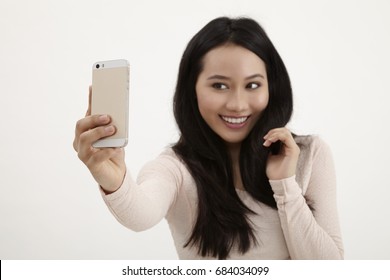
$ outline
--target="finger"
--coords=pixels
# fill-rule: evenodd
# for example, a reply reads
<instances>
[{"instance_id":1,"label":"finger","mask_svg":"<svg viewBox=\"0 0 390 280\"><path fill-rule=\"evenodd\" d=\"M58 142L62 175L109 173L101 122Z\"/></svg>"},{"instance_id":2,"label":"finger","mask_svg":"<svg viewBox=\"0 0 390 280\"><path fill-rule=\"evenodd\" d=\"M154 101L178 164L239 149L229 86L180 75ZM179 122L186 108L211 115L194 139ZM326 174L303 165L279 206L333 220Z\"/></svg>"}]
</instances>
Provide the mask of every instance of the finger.
<instances>
[{"instance_id":1,"label":"finger","mask_svg":"<svg viewBox=\"0 0 390 280\"><path fill-rule=\"evenodd\" d=\"M91 110L92 94L92 87L90 84L89 89L88 104L88 108L85 116L90 116L91 114Z\"/></svg>"},{"instance_id":2,"label":"finger","mask_svg":"<svg viewBox=\"0 0 390 280\"><path fill-rule=\"evenodd\" d=\"M95 115L91 116L88 116L80 120L76 123L76 138L78 138L80 134L91 129L108 124L110 121L110 117L107 115Z\"/></svg>"},{"instance_id":3,"label":"finger","mask_svg":"<svg viewBox=\"0 0 390 280\"><path fill-rule=\"evenodd\" d=\"M263 146L268 147L270 147L273 142L269 140L265 140L263 143Z\"/></svg>"},{"instance_id":4,"label":"finger","mask_svg":"<svg viewBox=\"0 0 390 280\"><path fill-rule=\"evenodd\" d=\"M92 116L88 116L80 120L76 123L75 136L73 144L74 149L78 152L78 147L80 135L85 132L94 128L108 124L110 121L110 117L106 115L96 115Z\"/></svg>"},{"instance_id":5,"label":"finger","mask_svg":"<svg viewBox=\"0 0 390 280\"><path fill-rule=\"evenodd\" d=\"M266 139L268 138L275 133L280 132L287 131L289 134L289 130L287 128L283 127L279 128L275 128L270 130L263 138Z\"/></svg>"},{"instance_id":6,"label":"finger","mask_svg":"<svg viewBox=\"0 0 390 280\"><path fill-rule=\"evenodd\" d=\"M269 131L263 138L265 141L264 140L263 145L266 147L270 147L271 145L272 144L278 141L277 137L275 137L276 134L285 130L284 126L283 128L276 128Z\"/></svg>"},{"instance_id":7,"label":"finger","mask_svg":"<svg viewBox=\"0 0 390 280\"><path fill-rule=\"evenodd\" d=\"M281 131L279 132L275 132L271 134L271 135L267 137L266 141L274 143L278 141L280 141L286 145L289 146L292 144L295 144L295 142L293 139L291 134L287 132Z\"/></svg>"},{"instance_id":8,"label":"finger","mask_svg":"<svg viewBox=\"0 0 390 280\"><path fill-rule=\"evenodd\" d=\"M110 136L114 134L115 134L115 127L111 125L107 125L109 126L103 126L94 128L84 132L79 136L79 141L78 145L80 149L81 154L83 154L83 152L88 151L91 149L93 143L100 139Z\"/></svg>"},{"instance_id":9,"label":"finger","mask_svg":"<svg viewBox=\"0 0 390 280\"><path fill-rule=\"evenodd\" d=\"M112 126L109 126L105 127L101 127L90 130L80 135L78 146L78 156L86 165L92 155L100 150L105 150L96 148L93 147L93 143L102 138L110 136L114 134L116 129Z\"/></svg>"},{"instance_id":10,"label":"finger","mask_svg":"<svg viewBox=\"0 0 390 280\"><path fill-rule=\"evenodd\" d=\"M269 132L264 138L265 139L264 146L269 146L273 143L280 141L285 145L289 147L297 146L293 138L291 133L288 129L284 128L279 128L281 129L274 129Z\"/></svg>"},{"instance_id":11,"label":"finger","mask_svg":"<svg viewBox=\"0 0 390 280\"><path fill-rule=\"evenodd\" d=\"M287 132L278 132L274 134L273 134L265 141L264 146L268 147L273 143L278 142L276 141L281 141L282 145L283 152L286 156L290 155L299 154L300 150L298 146L292 136L290 132L286 133Z\"/></svg>"}]
</instances>

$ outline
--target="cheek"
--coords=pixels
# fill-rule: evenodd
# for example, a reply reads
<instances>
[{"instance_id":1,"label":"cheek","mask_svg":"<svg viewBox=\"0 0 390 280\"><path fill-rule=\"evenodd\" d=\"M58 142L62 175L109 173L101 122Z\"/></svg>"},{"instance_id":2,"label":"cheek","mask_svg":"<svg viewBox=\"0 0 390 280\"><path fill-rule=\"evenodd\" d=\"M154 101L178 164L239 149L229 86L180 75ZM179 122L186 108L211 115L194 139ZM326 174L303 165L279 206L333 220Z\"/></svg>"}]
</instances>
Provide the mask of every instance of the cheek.
<instances>
[{"instance_id":1,"label":"cheek","mask_svg":"<svg viewBox=\"0 0 390 280\"><path fill-rule=\"evenodd\" d=\"M211 113L217 111L219 105L218 99L209 94L198 94L197 96L198 106L199 110L203 117L205 117L204 114Z\"/></svg>"},{"instance_id":2,"label":"cheek","mask_svg":"<svg viewBox=\"0 0 390 280\"><path fill-rule=\"evenodd\" d=\"M208 112L208 102L206 102L205 98L204 98L201 96L197 95L197 99L198 107L199 111L204 118L204 114L207 110Z\"/></svg>"},{"instance_id":3,"label":"cheek","mask_svg":"<svg viewBox=\"0 0 390 280\"><path fill-rule=\"evenodd\" d=\"M265 111L264 110L268 105L269 97L268 93L264 94L263 94L254 99L252 103L252 110L259 112Z\"/></svg>"}]
</instances>

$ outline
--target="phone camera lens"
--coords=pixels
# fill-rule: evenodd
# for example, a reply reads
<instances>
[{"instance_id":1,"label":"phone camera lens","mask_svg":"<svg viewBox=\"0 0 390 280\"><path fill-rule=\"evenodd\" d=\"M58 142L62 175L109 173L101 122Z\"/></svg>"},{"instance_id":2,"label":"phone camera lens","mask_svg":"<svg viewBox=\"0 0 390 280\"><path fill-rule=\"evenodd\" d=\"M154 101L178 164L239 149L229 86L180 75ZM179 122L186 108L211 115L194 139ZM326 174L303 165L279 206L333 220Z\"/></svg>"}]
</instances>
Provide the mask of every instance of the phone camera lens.
<instances>
[{"instance_id":1,"label":"phone camera lens","mask_svg":"<svg viewBox=\"0 0 390 280\"><path fill-rule=\"evenodd\" d=\"M100 67L99 63L98 65L97 63L96 68L99 69Z\"/></svg>"}]
</instances>

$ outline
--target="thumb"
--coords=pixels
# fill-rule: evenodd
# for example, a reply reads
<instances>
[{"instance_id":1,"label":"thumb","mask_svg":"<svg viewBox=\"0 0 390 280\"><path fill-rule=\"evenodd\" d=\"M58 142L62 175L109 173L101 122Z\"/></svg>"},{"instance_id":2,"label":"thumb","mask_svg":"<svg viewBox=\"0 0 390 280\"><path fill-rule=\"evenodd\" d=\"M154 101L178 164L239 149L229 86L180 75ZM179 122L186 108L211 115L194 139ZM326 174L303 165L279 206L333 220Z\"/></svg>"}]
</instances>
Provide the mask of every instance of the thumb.
<instances>
[{"instance_id":1,"label":"thumb","mask_svg":"<svg viewBox=\"0 0 390 280\"><path fill-rule=\"evenodd\" d=\"M85 116L90 116L91 114L91 110L92 94L92 87L90 84L89 88L89 92L88 103L88 108Z\"/></svg>"}]
</instances>

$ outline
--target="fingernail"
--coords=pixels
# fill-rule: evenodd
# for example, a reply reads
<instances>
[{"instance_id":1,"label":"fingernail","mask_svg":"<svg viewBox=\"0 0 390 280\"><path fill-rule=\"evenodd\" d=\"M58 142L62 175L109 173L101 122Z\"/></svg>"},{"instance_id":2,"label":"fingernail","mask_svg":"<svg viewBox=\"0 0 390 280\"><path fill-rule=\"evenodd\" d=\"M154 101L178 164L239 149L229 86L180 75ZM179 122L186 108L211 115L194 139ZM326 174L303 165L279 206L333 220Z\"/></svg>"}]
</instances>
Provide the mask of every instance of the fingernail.
<instances>
[{"instance_id":1,"label":"fingernail","mask_svg":"<svg viewBox=\"0 0 390 280\"><path fill-rule=\"evenodd\" d=\"M109 119L107 115L102 115L100 116L99 117L99 121L102 122L107 122Z\"/></svg>"},{"instance_id":2,"label":"fingernail","mask_svg":"<svg viewBox=\"0 0 390 280\"><path fill-rule=\"evenodd\" d=\"M114 128L113 126L107 126L109 127L105 127L105 132L108 133L113 133L115 129Z\"/></svg>"}]
</instances>

